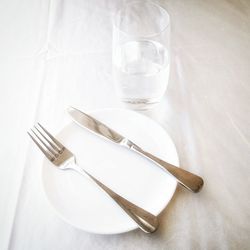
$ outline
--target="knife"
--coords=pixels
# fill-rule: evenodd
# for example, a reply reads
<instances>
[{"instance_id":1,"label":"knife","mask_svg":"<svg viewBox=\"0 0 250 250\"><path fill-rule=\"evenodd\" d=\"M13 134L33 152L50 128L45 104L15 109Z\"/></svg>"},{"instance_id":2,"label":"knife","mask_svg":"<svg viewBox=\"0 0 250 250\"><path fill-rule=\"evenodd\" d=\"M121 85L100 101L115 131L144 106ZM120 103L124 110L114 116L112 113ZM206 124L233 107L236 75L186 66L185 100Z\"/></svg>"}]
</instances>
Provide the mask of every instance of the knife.
<instances>
[{"instance_id":1,"label":"knife","mask_svg":"<svg viewBox=\"0 0 250 250\"><path fill-rule=\"evenodd\" d=\"M111 141L115 143L130 149L136 152L150 160L166 171L172 176L183 186L190 191L195 192L195 193L200 191L204 183L202 178L196 175L181 168L175 166L155 156L150 153L145 151L127 138L121 135L117 132L110 128L106 125L87 114L73 107L69 107L68 110L69 115L72 117L73 121L82 127L86 128L90 131Z\"/></svg>"}]
</instances>

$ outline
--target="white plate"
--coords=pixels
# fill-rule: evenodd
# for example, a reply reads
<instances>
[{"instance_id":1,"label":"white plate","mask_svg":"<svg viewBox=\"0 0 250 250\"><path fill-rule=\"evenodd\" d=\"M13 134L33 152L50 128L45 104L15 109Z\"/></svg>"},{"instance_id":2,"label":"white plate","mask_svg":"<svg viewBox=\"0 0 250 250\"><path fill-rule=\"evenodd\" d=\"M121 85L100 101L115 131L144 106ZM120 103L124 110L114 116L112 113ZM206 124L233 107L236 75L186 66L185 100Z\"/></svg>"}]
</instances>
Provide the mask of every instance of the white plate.
<instances>
[{"instance_id":1,"label":"white plate","mask_svg":"<svg viewBox=\"0 0 250 250\"><path fill-rule=\"evenodd\" d=\"M110 188L130 201L156 215L157 215L166 207L174 193L177 184L175 180L152 162L125 148L121 147L101 138L72 122L61 130L58 136L59 140L75 154L78 164L82 166L89 172ZM89 179L72 171L62 171L53 166L47 159L44 163L42 174L44 189L49 201L63 220L76 227L89 232L101 234L115 234L129 231L138 228L135 223L114 201ZM174 144L166 132L156 123L152 120L135 112L127 110L107 109L89 113L121 134L127 137L146 150L175 165L179 165L178 157Z\"/></svg>"}]
</instances>

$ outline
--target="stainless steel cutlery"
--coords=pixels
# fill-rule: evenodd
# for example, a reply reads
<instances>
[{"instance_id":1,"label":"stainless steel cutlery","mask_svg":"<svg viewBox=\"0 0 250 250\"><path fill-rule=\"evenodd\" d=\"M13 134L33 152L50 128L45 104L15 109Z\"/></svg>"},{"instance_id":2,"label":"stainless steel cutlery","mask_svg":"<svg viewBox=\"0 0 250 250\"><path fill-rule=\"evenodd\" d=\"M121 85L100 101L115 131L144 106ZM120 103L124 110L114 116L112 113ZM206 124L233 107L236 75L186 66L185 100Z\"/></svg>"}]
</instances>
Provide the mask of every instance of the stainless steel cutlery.
<instances>
[{"instance_id":1,"label":"stainless steel cutlery","mask_svg":"<svg viewBox=\"0 0 250 250\"><path fill-rule=\"evenodd\" d=\"M28 133L32 139L39 148L50 161L52 163L61 170L71 169L76 171L81 174L88 177L93 181L111 197L131 218L136 222L140 229L147 233L151 233L155 231L159 227L158 218L154 215L139 207L132 203L113 191L85 170L76 164L76 160L74 155L60 142L46 130L43 126L38 123L32 130Z\"/></svg>"},{"instance_id":2,"label":"stainless steel cutlery","mask_svg":"<svg viewBox=\"0 0 250 250\"><path fill-rule=\"evenodd\" d=\"M52 163L61 170L71 169L89 178L110 196L138 225L140 229L147 233L151 233L157 230L159 224L157 216L156 216L132 203L113 191L81 167L76 164L76 159L73 153L68 149L45 129L39 122L28 134L39 148L49 160ZM200 177L181 168L175 166L167 162L148 152L147 152L130 140L89 115L77 109L70 107L68 111L70 115L77 124L100 136L101 136L117 144L125 147L140 154L156 164L171 175L183 186L187 189L193 192L199 192L203 185L203 179Z\"/></svg>"},{"instance_id":3,"label":"stainless steel cutlery","mask_svg":"<svg viewBox=\"0 0 250 250\"><path fill-rule=\"evenodd\" d=\"M144 150L127 138L121 135L117 132L110 128L106 125L87 114L75 108L72 107L68 108L68 112L74 121L81 126L98 135L110 140L115 143L130 149L134 151L147 158L169 173L171 175L183 186L187 189L193 192L199 192L203 185L203 179L196 175L181 168L175 166L171 164Z\"/></svg>"}]
</instances>

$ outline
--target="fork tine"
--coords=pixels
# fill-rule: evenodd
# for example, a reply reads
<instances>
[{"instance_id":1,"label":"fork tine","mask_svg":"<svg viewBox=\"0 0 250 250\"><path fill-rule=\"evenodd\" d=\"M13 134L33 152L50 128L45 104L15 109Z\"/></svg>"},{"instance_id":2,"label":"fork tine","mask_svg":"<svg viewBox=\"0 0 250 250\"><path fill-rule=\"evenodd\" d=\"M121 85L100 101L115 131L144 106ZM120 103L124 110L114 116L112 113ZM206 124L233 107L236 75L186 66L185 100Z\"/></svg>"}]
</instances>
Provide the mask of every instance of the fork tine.
<instances>
[{"instance_id":1,"label":"fork tine","mask_svg":"<svg viewBox=\"0 0 250 250\"><path fill-rule=\"evenodd\" d=\"M50 152L54 157L58 157L58 155L57 151L56 151L44 140L39 136L35 130L31 129L31 130L33 133L39 140L48 151L50 151Z\"/></svg>"},{"instance_id":2,"label":"fork tine","mask_svg":"<svg viewBox=\"0 0 250 250\"><path fill-rule=\"evenodd\" d=\"M48 136L57 146L60 150L60 153L64 148L64 146L53 136L39 123L37 123L39 126Z\"/></svg>"},{"instance_id":3,"label":"fork tine","mask_svg":"<svg viewBox=\"0 0 250 250\"><path fill-rule=\"evenodd\" d=\"M57 144L54 143L51 139L44 135L37 126L34 126L34 127L39 133L46 141L55 151L56 153L60 153L60 149L57 145Z\"/></svg>"},{"instance_id":4,"label":"fork tine","mask_svg":"<svg viewBox=\"0 0 250 250\"><path fill-rule=\"evenodd\" d=\"M29 132L27 132L28 134L34 142L38 147L50 161L54 161L55 159L56 158L52 155L51 154L44 146L40 144L38 140Z\"/></svg>"}]
</instances>

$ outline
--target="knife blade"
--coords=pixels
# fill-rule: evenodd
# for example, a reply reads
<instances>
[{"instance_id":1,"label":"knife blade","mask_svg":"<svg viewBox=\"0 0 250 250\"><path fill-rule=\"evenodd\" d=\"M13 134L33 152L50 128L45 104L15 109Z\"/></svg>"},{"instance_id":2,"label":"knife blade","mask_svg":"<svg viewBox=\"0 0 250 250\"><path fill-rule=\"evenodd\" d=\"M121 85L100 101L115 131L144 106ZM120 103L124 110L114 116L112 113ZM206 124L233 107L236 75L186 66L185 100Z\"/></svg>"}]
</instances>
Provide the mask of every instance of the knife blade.
<instances>
[{"instance_id":1,"label":"knife blade","mask_svg":"<svg viewBox=\"0 0 250 250\"><path fill-rule=\"evenodd\" d=\"M124 137L118 133L101 122L97 120L89 115L75 108L71 107L69 109L68 107L68 112L73 119L78 125L83 126L92 132L105 138L111 140L111 141L119 144L120 143L124 140L125 140L125 137Z\"/></svg>"},{"instance_id":2,"label":"knife blade","mask_svg":"<svg viewBox=\"0 0 250 250\"><path fill-rule=\"evenodd\" d=\"M110 128L106 125L93 117L73 107L69 107L68 112L74 122L81 126L86 128L90 131L100 136L110 140L113 142L126 147L136 152L152 161L165 170L177 180L183 186L189 190L193 192L198 192L202 187L204 182L202 178L196 175L181 168L175 166L155 156L150 153L145 151L127 138L121 135L117 132Z\"/></svg>"}]
</instances>

